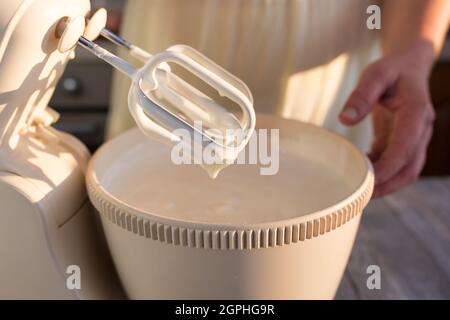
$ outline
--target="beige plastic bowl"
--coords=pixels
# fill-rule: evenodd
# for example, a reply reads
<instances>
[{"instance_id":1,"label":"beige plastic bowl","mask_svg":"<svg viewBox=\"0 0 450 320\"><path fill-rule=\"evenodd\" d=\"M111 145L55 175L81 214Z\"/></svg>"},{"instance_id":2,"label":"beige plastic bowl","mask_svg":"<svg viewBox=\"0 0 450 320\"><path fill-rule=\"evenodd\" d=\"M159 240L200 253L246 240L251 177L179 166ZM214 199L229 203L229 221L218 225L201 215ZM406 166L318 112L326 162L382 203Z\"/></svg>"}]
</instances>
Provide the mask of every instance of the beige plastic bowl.
<instances>
[{"instance_id":1,"label":"beige plastic bowl","mask_svg":"<svg viewBox=\"0 0 450 320\"><path fill-rule=\"evenodd\" d=\"M256 170L254 166L235 166L225 169L217 181L210 181L200 168L191 166L176 166L170 162L170 149L146 138L135 128L103 146L92 159L87 173L87 183L91 201L100 213L107 240L118 272L129 297L135 299L332 299L339 285L352 248L362 212L371 197L374 180L372 168L367 158L343 138L320 128L294 121L284 120L275 117L258 115L258 128L280 128L281 147L280 172L291 170L289 188L282 184L277 185L277 176L256 178L254 185L241 191L242 198L260 192L262 206L267 201L278 202L279 209L271 215L259 215L254 212L226 215L195 215L196 206L200 207L209 200L205 185L213 187L234 170L240 170L243 178L249 170ZM151 211L153 197L170 194L172 185L186 182L182 170L189 170L192 189L186 190L193 200L190 208L186 208L186 216ZM283 211L283 195L288 192L298 192L298 211ZM283 165L283 159L291 156L298 160L299 171ZM236 185L243 181L236 178ZM276 192L267 193L268 188ZM174 196L175 205L178 198Z\"/></svg>"}]
</instances>

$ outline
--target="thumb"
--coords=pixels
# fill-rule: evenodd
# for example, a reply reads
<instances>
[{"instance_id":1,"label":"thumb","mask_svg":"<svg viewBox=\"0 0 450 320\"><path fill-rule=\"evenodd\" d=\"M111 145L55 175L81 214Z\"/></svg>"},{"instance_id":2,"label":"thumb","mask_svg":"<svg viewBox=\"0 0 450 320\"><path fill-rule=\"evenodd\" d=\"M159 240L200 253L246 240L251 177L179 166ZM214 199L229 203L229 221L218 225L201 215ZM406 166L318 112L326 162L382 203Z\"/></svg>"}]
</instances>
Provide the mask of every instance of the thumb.
<instances>
[{"instance_id":1,"label":"thumb","mask_svg":"<svg viewBox=\"0 0 450 320\"><path fill-rule=\"evenodd\" d=\"M350 96L339 117L341 122L345 125L353 125L364 119L372 110L385 93L394 83L396 79L392 69L386 66L385 64L379 62L369 66L363 73L356 88Z\"/></svg>"}]
</instances>

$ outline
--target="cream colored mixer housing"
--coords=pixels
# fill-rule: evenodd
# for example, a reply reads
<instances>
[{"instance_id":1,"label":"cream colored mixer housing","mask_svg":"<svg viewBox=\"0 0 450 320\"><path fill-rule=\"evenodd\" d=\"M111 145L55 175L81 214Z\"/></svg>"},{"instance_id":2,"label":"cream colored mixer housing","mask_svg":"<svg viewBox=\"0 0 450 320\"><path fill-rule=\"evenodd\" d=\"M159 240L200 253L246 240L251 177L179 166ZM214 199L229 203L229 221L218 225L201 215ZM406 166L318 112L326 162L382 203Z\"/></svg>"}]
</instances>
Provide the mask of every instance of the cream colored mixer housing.
<instances>
[{"instance_id":1,"label":"cream colored mixer housing","mask_svg":"<svg viewBox=\"0 0 450 320\"><path fill-rule=\"evenodd\" d=\"M346 140L320 128L270 116L258 116L258 127L280 129L280 174L287 179L253 176L254 168L233 166L225 170L215 182L197 168L177 167L169 161L170 148L150 140L138 129L130 130L102 147L91 160L87 149L76 139L51 127L59 116L47 106L68 61L74 57L74 46L82 34L91 10L89 0L0 0L0 218L0 298L108 299L125 297L139 299L296 299L333 298L343 275L357 231L362 211L370 199L374 181L372 168L366 157ZM227 194L211 192L228 180L232 196L244 201L252 195L261 199L260 209L267 199L277 206L267 215L258 209L237 215L231 212L202 215L199 204ZM162 197L192 180L196 183L186 186L190 207L173 214L153 209L158 195ZM297 202L292 210L286 210L289 193ZM80 287L74 286L74 270L80 271ZM251 183L237 193L232 189L246 181ZM232 77L231 82L246 90L245 86ZM242 99L251 101L251 95L243 94ZM258 206L259 199L245 206Z\"/></svg>"},{"instance_id":2,"label":"cream colored mixer housing","mask_svg":"<svg viewBox=\"0 0 450 320\"><path fill-rule=\"evenodd\" d=\"M73 50L59 52L60 40L56 36L58 23L66 17L70 19L87 16L90 11L90 2L86 0L1 0L0 8L0 215L3 221L0 225L0 298L55 298L64 299L83 298L87 299L120 297L120 288L101 231L97 226L85 189L85 172L90 155L84 145L71 136L55 130L50 127L57 119L58 115L47 106L67 63L73 56ZM82 272L81 290L68 290L66 282L74 265L79 266Z\"/></svg>"}]
</instances>

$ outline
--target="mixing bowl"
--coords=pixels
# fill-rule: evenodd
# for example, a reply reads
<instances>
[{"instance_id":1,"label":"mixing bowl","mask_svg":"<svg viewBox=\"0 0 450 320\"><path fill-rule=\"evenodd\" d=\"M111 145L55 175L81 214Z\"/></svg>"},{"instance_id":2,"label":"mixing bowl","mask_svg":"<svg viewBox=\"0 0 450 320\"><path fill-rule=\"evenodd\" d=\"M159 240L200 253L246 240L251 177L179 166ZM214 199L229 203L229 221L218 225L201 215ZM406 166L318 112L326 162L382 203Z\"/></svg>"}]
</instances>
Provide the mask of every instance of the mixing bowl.
<instances>
[{"instance_id":1,"label":"mixing bowl","mask_svg":"<svg viewBox=\"0 0 450 320\"><path fill-rule=\"evenodd\" d=\"M357 233L362 211L371 197L374 181L373 170L367 158L349 142L336 134L311 125L266 115L257 115L258 128L279 129L279 171L274 175L261 175L262 160L259 165L234 165L225 169L216 180L211 180L198 165L174 165L171 160L171 149L146 138L138 129L132 129L104 145L92 158L87 173L87 183L90 199L100 214L108 244L121 280L129 297L135 299L333 299L342 277ZM273 148L272 157L278 156Z\"/></svg>"}]
</instances>

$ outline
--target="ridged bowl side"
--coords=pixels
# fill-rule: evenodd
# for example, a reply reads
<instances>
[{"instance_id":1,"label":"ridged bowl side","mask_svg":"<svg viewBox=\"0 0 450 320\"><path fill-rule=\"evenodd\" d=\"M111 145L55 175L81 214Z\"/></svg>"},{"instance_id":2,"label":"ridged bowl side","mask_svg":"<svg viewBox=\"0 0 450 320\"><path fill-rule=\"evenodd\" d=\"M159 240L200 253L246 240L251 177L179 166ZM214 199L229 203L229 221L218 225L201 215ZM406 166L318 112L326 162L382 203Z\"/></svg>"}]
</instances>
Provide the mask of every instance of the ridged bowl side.
<instances>
[{"instance_id":1,"label":"ridged bowl side","mask_svg":"<svg viewBox=\"0 0 450 320\"><path fill-rule=\"evenodd\" d=\"M158 241L172 245L214 250L248 250L284 246L322 236L342 226L361 213L370 200L373 190L374 180L372 170L369 171L362 185L353 196L353 200L337 206L320 216L313 214L308 221L308 216L300 223L292 223L293 220L289 220L284 224L273 227L237 228L233 229L228 226L209 227L208 225L198 225L198 229L193 223L186 223L186 227L182 227L179 222L173 224L166 221L159 221L158 217L153 217L149 214L135 212L131 209L124 207L113 199L96 181L90 166L87 177L87 187L89 196L93 204L99 213L111 223L125 230L146 238L150 241Z\"/></svg>"}]
</instances>

